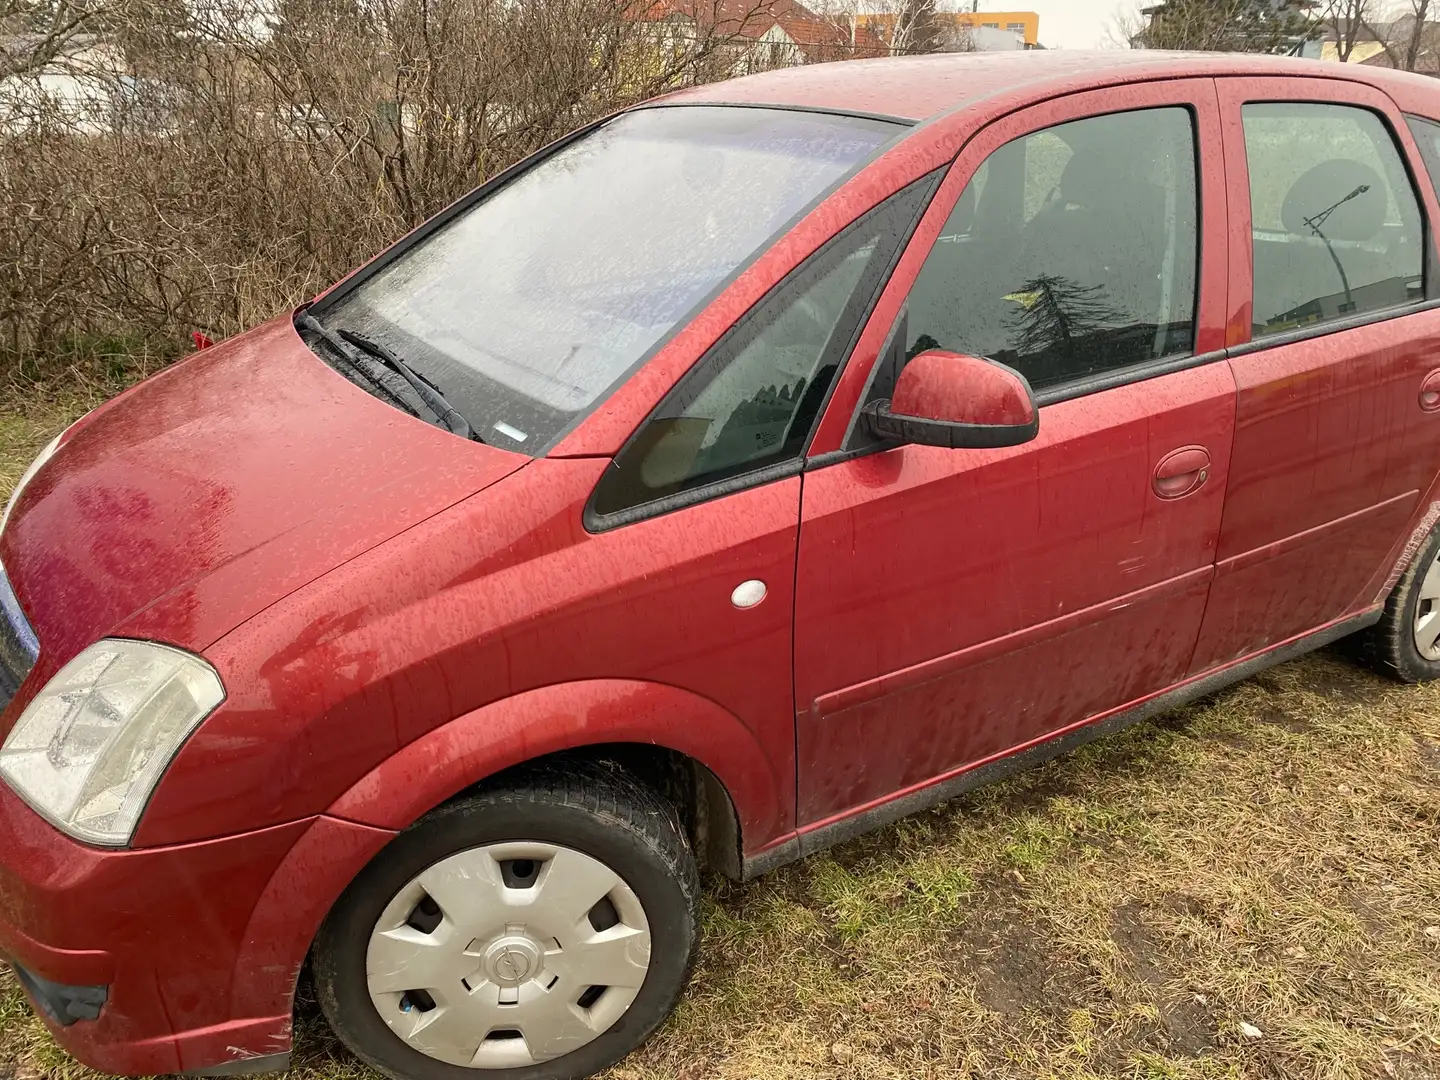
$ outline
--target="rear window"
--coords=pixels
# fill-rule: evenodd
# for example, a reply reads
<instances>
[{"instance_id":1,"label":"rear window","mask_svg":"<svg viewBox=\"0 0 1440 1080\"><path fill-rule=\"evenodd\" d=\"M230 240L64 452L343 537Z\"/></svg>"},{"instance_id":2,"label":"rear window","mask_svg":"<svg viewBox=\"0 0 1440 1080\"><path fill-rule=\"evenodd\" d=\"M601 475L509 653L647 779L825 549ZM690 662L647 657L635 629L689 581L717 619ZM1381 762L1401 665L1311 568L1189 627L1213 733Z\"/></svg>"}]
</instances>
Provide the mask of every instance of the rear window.
<instances>
[{"instance_id":1,"label":"rear window","mask_svg":"<svg viewBox=\"0 0 1440 1080\"><path fill-rule=\"evenodd\" d=\"M885 121L769 109L703 106L647 109L622 115L534 166L327 306L322 316L332 329L349 328L382 342L438 384L486 442L528 453L539 453L622 378L677 325L818 197L903 129Z\"/></svg>"}]
</instances>

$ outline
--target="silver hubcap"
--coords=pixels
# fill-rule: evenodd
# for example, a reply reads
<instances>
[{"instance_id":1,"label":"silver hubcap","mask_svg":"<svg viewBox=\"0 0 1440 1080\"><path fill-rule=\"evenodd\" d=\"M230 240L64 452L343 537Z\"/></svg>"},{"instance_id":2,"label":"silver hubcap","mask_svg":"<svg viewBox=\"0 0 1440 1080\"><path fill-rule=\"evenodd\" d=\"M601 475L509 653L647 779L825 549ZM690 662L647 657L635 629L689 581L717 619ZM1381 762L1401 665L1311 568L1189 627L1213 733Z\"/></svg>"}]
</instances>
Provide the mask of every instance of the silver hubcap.
<instances>
[{"instance_id":1,"label":"silver hubcap","mask_svg":"<svg viewBox=\"0 0 1440 1080\"><path fill-rule=\"evenodd\" d=\"M367 948L366 969L370 998L388 1026L411 1047L442 1062L479 1068L508 1068L556 1058L590 1042L614 1024L638 995L650 963L650 931L639 898L613 870L590 856L566 847L534 842L513 842L468 849L430 866L399 891L378 919Z\"/></svg>"},{"instance_id":2,"label":"silver hubcap","mask_svg":"<svg viewBox=\"0 0 1440 1080\"><path fill-rule=\"evenodd\" d=\"M1419 594L1415 611L1414 638L1417 649L1426 659L1435 660L1440 659L1440 556L1427 569L1419 584Z\"/></svg>"}]
</instances>

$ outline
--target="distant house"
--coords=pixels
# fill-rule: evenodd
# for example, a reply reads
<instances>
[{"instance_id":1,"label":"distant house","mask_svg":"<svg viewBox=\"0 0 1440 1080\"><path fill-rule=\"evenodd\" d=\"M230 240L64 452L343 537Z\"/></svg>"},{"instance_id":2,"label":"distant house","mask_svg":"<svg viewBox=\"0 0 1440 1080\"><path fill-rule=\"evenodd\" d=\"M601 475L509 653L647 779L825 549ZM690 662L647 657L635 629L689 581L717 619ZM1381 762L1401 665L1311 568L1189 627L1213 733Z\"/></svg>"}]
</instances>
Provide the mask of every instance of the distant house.
<instances>
[{"instance_id":1,"label":"distant house","mask_svg":"<svg viewBox=\"0 0 1440 1080\"><path fill-rule=\"evenodd\" d=\"M1022 51L1029 47L1022 31L984 25L966 28L955 38L958 47L964 50L982 52Z\"/></svg>"},{"instance_id":2,"label":"distant house","mask_svg":"<svg viewBox=\"0 0 1440 1080\"><path fill-rule=\"evenodd\" d=\"M936 11L935 17L941 26L941 51L975 51L980 52L1013 51L1038 48L1038 14L1031 12L962 12ZM853 18L857 25L875 33L892 52L900 44L894 40L898 16L894 11L858 13Z\"/></svg>"},{"instance_id":3,"label":"distant house","mask_svg":"<svg viewBox=\"0 0 1440 1080\"><path fill-rule=\"evenodd\" d=\"M1369 51L1358 62L1368 66L1391 68L1397 65L1425 75L1440 76L1440 22L1427 20L1417 28L1415 17L1411 15L1372 27L1369 36L1375 40ZM1360 49L1358 42L1351 55L1351 62L1357 62L1355 58ZM1387 52L1383 42L1389 42L1391 47ZM1413 61L1409 54L1413 43L1414 49Z\"/></svg>"},{"instance_id":4,"label":"distant house","mask_svg":"<svg viewBox=\"0 0 1440 1080\"><path fill-rule=\"evenodd\" d=\"M1249 0L1250 9L1277 15L1314 16L1322 7L1321 0ZM1174 10L1173 6L1174 0L1162 0L1140 10L1146 23L1132 40L1133 45L1144 47ZM1320 59L1322 52L1321 42L1312 33L1295 37L1284 43L1286 52L1291 55Z\"/></svg>"},{"instance_id":5,"label":"distant house","mask_svg":"<svg viewBox=\"0 0 1440 1080\"><path fill-rule=\"evenodd\" d=\"M1022 48L1032 49L1038 47L1039 14L1032 11L1010 11L1006 12L967 12L941 13L947 18L953 18L958 24L967 26L978 31L993 30L1019 35L1023 43ZM987 35L979 34L977 38L982 39Z\"/></svg>"},{"instance_id":6,"label":"distant house","mask_svg":"<svg viewBox=\"0 0 1440 1080\"><path fill-rule=\"evenodd\" d=\"M1385 50L1377 31L1384 33L1389 24L1377 24L1373 28L1361 24L1351 27L1348 20L1341 19L1338 25L1327 25L1320 42L1321 48L1320 58L1329 61L1340 61L1341 40L1351 41L1350 53L1344 62L1363 63Z\"/></svg>"},{"instance_id":7,"label":"distant house","mask_svg":"<svg viewBox=\"0 0 1440 1080\"><path fill-rule=\"evenodd\" d=\"M848 19L842 22L825 18L794 0L651 0L635 18L656 28L657 41L677 45L707 37L728 38L727 47L735 56L733 68L738 73L856 57L887 55L890 50L874 33Z\"/></svg>"}]
</instances>

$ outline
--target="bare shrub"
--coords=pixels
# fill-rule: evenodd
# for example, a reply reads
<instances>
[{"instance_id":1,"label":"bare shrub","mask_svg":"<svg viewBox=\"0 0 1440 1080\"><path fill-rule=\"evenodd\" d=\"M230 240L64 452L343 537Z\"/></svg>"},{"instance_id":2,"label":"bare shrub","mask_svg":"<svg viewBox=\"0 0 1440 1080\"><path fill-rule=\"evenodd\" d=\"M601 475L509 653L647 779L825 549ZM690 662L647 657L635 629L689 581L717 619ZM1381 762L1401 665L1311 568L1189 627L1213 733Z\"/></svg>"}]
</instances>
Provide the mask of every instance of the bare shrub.
<instances>
[{"instance_id":1,"label":"bare shrub","mask_svg":"<svg viewBox=\"0 0 1440 1080\"><path fill-rule=\"evenodd\" d=\"M176 350L190 329L226 336L308 296L496 171L587 121L666 90L725 76L744 60L739 31L753 13L721 0L714 9L668 8L669 19L635 7L635 0L273 0L262 7L245 0L115 0L66 30L66 42L0 82L0 348L10 363L88 336L127 337Z\"/></svg>"}]
</instances>

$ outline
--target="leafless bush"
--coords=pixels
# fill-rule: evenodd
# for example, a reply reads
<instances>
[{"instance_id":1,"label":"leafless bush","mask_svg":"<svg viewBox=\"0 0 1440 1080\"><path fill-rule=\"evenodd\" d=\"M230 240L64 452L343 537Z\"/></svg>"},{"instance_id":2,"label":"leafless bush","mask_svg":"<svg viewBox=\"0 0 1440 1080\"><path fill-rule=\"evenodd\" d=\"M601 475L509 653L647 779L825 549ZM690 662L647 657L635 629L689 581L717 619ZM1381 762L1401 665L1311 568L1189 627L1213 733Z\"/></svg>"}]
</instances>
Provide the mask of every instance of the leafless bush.
<instances>
[{"instance_id":1,"label":"leafless bush","mask_svg":"<svg viewBox=\"0 0 1440 1080\"><path fill-rule=\"evenodd\" d=\"M1132 13L1118 15L1118 26L1111 32L1123 44L1149 49L1269 53L1286 52L1315 33L1316 27L1312 12L1319 0L1136 0Z\"/></svg>"},{"instance_id":2,"label":"leafless bush","mask_svg":"<svg viewBox=\"0 0 1440 1080\"><path fill-rule=\"evenodd\" d=\"M724 76L735 70L742 12L677 8L664 20L626 0L270 0L261 8L246 0L114 0L64 28L66 38L0 82L0 345L10 364L81 336L124 336L177 345L192 328L223 336L306 297L488 176L585 121L668 89Z\"/></svg>"},{"instance_id":3,"label":"leafless bush","mask_svg":"<svg viewBox=\"0 0 1440 1080\"><path fill-rule=\"evenodd\" d=\"M1440 74L1440 25L1434 20L1435 6L1431 0L1410 0L1389 4L1376 0L1324 0L1319 21L1334 42L1336 58L1344 62L1357 60L1375 65L1436 76Z\"/></svg>"}]
</instances>

